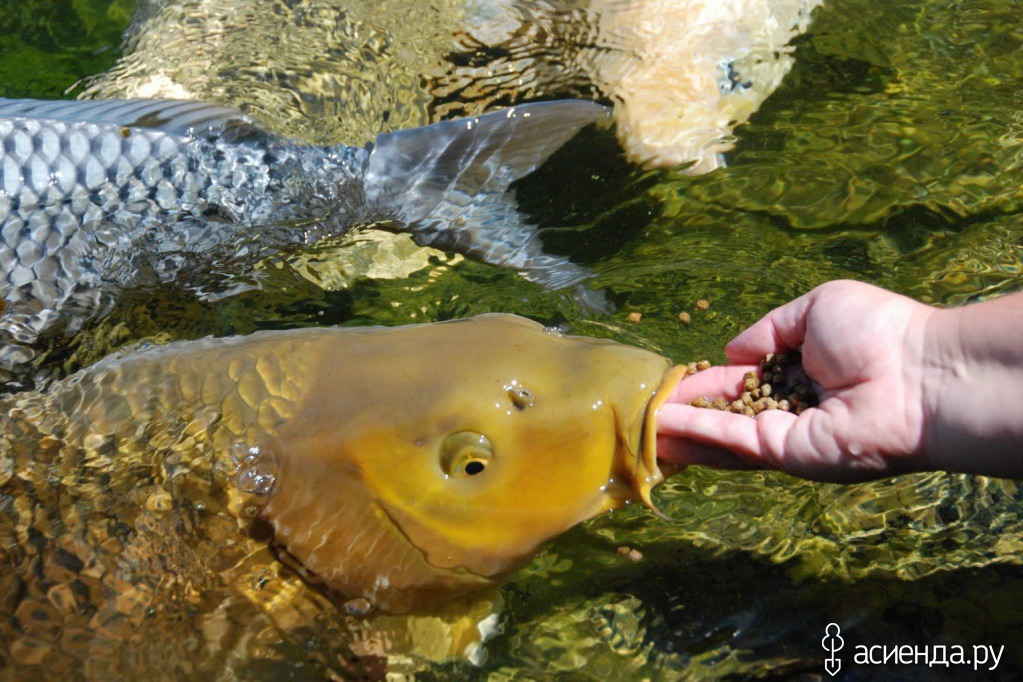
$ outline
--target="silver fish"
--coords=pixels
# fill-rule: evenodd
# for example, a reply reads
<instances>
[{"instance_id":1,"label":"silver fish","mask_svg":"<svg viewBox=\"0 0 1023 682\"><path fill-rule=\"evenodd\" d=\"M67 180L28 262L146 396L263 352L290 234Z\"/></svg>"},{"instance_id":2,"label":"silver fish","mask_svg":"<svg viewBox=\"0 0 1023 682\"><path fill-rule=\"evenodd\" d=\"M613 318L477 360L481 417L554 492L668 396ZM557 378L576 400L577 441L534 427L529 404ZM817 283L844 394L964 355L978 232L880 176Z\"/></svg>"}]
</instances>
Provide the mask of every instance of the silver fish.
<instances>
[{"instance_id":1,"label":"silver fish","mask_svg":"<svg viewBox=\"0 0 1023 682\"><path fill-rule=\"evenodd\" d=\"M108 307L120 288L148 281L196 279L193 287L199 294L214 294L234 286L201 267L217 252L235 260L242 271L272 249L341 232L362 220L394 220L406 226L420 244L453 249L489 263L518 268L526 278L555 289L579 283L588 273L566 259L545 254L534 230L522 222L511 196L503 193L512 182L529 173L585 125L607 116L606 108L583 100L537 103L380 136L368 147L306 145L271 134L238 110L201 102L139 99L111 101L0 100L0 391L18 389L40 333L58 326L69 334Z\"/></svg>"}]
</instances>

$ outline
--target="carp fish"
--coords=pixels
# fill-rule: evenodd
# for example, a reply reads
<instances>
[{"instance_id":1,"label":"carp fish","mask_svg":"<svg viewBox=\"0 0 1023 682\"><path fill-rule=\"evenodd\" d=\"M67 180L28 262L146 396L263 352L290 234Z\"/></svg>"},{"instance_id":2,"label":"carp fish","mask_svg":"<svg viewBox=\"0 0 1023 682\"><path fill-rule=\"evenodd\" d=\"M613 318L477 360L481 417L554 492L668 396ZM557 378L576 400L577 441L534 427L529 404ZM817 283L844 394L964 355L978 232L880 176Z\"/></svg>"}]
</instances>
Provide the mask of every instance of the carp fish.
<instances>
[{"instance_id":1,"label":"carp fish","mask_svg":"<svg viewBox=\"0 0 1023 682\"><path fill-rule=\"evenodd\" d=\"M180 342L120 352L41 391L25 391L0 400L0 630L0 658L27 665L55 653L89 661L102 640L104 655L137 647L149 631L149 649L169 648L185 622L203 624L183 638L200 648L166 658L214 666L223 651L247 643L274 603L300 604L316 595L310 583L383 614L421 613L500 584L546 541L587 519L633 502L649 502L650 489L663 479L656 458L655 412L679 379L668 360L652 352L601 339L568 336L514 315L493 314L457 321L392 328L314 328ZM265 583L283 580L289 564L307 580L272 598ZM316 619L306 613L277 626L277 639ZM336 606L318 618L339 619ZM162 630L143 627L159 620Z\"/></svg>"},{"instance_id":2,"label":"carp fish","mask_svg":"<svg viewBox=\"0 0 1023 682\"><path fill-rule=\"evenodd\" d=\"M565 258L545 254L535 230L522 221L507 187L533 170L582 127L607 116L607 109L594 103L570 100L528 104L475 117L382 134L368 147L306 145L274 135L238 110L200 102L138 99L97 101L0 100L0 386L20 380L34 353L33 345L44 331L59 329L69 334L109 306L120 288L170 281L210 298L253 286L244 274L257 260L282 247L338 234L360 222L394 221L408 229L420 244L452 249L493 264L516 267L526 278L552 288L577 285L588 272Z\"/></svg>"}]
</instances>

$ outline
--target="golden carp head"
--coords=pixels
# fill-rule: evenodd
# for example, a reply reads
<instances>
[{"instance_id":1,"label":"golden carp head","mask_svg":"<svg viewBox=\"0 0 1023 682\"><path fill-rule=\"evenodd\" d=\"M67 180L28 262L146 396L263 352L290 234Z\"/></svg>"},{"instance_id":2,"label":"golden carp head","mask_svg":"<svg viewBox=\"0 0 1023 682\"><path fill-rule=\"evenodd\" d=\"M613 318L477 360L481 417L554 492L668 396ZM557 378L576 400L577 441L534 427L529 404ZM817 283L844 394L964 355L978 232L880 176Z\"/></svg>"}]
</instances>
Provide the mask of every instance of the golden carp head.
<instances>
[{"instance_id":1,"label":"golden carp head","mask_svg":"<svg viewBox=\"0 0 1023 682\"><path fill-rule=\"evenodd\" d=\"M655 458L655 434L647 410L670 364L654 353L604 340L562 335L529 320L509 315L487 315L465 320L339 335L320 335L300 351L314 354L313 372L291 417L274 433L271 445L278 470L275 485L260 513L274 526L276 541L310 573L347 596L365 596L384 611L406 612L498 582L548 540L584 520L633 501L648 500L649 489L662 479Z\"/></svg>"}]
</instances>

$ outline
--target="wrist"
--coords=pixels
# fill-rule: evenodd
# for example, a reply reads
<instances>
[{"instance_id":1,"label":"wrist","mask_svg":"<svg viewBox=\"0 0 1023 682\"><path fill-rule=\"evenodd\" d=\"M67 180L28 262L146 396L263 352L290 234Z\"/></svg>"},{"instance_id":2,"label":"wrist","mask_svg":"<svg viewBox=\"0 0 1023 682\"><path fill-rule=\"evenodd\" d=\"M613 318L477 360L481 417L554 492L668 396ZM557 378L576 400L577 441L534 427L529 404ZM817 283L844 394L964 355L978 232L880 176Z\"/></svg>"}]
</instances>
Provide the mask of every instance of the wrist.
<instances>
[{"instance_id":1,"label":"wrist","mask_svg":"<svg viewBox=\"0 0 1023 682\"><path fill-rule=\"evenodd\" d=\"M924 344L922 356L921 393L923 403L924 425L921 443L921 458L924 470L957 470L955 453L960 435L956 427L948 417L956 411L955 399L950 398L962 390L961 377L967 374L959 331L962 323L961 318L962 308L940 309L934 308L928 318L924 330Z\"/></svg>"},{"instance_id":2,"label":"wrist","mask_svg":"<svg viewBox=\"0 0 1023 682\"><path fill-rule=\"evenodd\" d=\"M1023 476L1023 459L1016 455L1023 440L1023 424L1018 407L1023 399L1023 314L1023 297L1017 295L958 308L934 310L928 321L925 334L923 385L925 423L922 458L927 468L1000 476Z\"/></svg>"}]
</instances>

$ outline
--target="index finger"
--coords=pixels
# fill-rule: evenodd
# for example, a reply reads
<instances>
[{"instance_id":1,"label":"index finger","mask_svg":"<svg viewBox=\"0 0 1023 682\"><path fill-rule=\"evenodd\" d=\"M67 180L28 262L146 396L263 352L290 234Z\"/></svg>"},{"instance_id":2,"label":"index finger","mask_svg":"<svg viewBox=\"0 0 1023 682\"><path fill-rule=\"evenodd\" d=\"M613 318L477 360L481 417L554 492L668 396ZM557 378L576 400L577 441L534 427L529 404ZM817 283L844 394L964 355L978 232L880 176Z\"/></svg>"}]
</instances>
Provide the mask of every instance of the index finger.
<instances>
[{"instance_id":1,"label":"index finger","mask_svg":"<svg viewBox=\"0 0 1023 682\"><path fill-rule=\"evenodd\" d=\"M687 404L696 398L702 397L711 398L724 397L730 400L735 398L742 392L744 373L751 371L758 371L759 365L730 365L712 367L687 376L678 383L667 402Z\"/></svg>"},{"instance_id":2,"label":"index finger","mask_svg":"<svg viewBox=\"0 0 1023 682\"><path fill-rule=\"evenodd\" d=\"M757 363L769 353L780 353L799 348L805 338L807 326L806 320L808 312L813 302L814 290L771 311L736 337L726 345L725 352L730 362L737 364L744 363Z\"/></svg>"}]
</instances>

